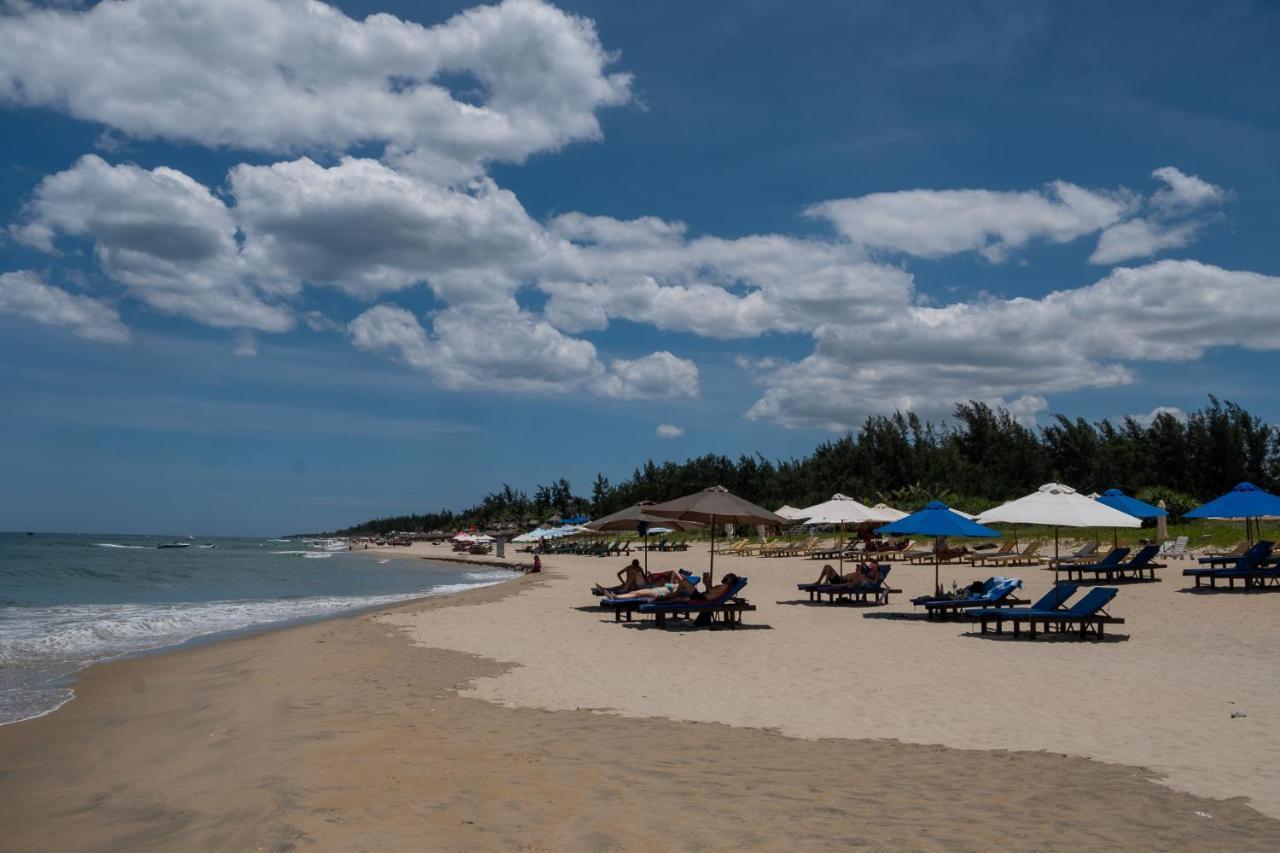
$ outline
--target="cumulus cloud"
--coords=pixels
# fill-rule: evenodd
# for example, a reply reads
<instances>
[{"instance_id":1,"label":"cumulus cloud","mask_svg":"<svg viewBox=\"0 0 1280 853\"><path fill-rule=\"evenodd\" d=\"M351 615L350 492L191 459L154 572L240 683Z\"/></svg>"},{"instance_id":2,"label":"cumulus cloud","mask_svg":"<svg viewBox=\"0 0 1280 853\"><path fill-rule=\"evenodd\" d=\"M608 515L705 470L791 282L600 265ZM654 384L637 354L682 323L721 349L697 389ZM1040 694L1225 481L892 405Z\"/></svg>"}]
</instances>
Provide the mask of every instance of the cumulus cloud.
<instances>
[{"instance_id":1,"label":"cumulus cloud","mask_svg":"<svg viewBox=\"0 0 1280 853\"><path fill-rule=\"evenodd\" d=\"M43 251L54 252L59 234L91 240L97 261L106 275L127 286L132 295L160 311L187 316L211 326L278 332L293 327L290 310L267 302L247 280L247 271L236 245L236 224L231 210L205 187L179 171L164 167L148 170L132 165L112 165L96 155L85 155L70 169L43 178L25 208L22 221L11 230L17 239Z\"/></svg>"},{"instance_id":2,"label":"cumulus cloud","mask_svg":"<svg viewBox=\"0 0 1280 853\"><path fill-rule=\"evenodd\" d=\"M521 162L530 154L601 136L596 110L629 100L630 76L608 71L611 57L601 46L593 24L538 0L514 0L470 9L430 28L383 13L355 21L334 7L310 0L122 0L80 10L30 9L0 19L0 100L57 109L134 136L271 152L344 151L358 145L382 145L389 160L448 182L479 174L488 160Z\"/></svg>"},{"instance_id":3,"label":"cumulus cloud","mask_svg":"<svg viewBox=\"0 0 1280 853\"><path fill-rule=\"evenodd\" d=\"M108 343L128 343L132 334L122 321L116 309L91 297L72 294L58 287L46 283L34 271L22 270L0 274L0 314L14 316L48 325L65 327L78 337Z\"/></svg>"},{"instance_id":4,"label":"cumulus cloud","mask_svg":"<svg viewBox=\"0 0 1280 853\"><path fill-rule=\"evenodd\" d=\"M1181 248L1191 243L1206 221L1202 214L1205 208L1217 207L1226 201L1229 194L1223 189L1194 176L1187 175L1173 167L1161 167L1151 174L1166 186L1149 197L1148 216L1130 219L1107 228L1100 236L1098 244L1089 261L1095 264L1111 264L1155 255L1167 249Z\"/></svg>"},{"instance_id":5,"label":"cumulus cloud","mask_svg":"<svg viewBox=\"0 0 1280 853\"><path fill-rule=\"evenodd\" d=\"M1187 361L1200 358L1211 347L1238 346L1259 350L1280 349L1274 330L1280 317L1280 278L1220 268L1191 261L1162 261L1141 267L1117 269L1092 285L1032 299L1020 298L936 307L911 307L870 335L836 326L816 334L815 353L795 363L773 363L755 371L765 391L747 415L788 425L843 429L858 425L868 414L898 408L944 417L956 402L972 398L1005 404L1025 415L1044 410L1043 394L1135 382L1135 363L1146 361Z\"/></svg>"},{"instance_id":6,"label":"cumulus cloud","mask_svg":"<svg viewBox=\"0 0 1280 853\"><path fill-rule=\"evenodd\" d=\"M1004 260L1010 252L1038 239L1062 244L1100 230L1120 220L1134 209L1138 199L1127 191L1088 190L1064 181L1055 181L1042 191L1001 192L977 189L941 190L914 190L880 193L854 198L830 200L809 207L809 215L830 221L838 232L854 242L874 248L923 257L939 257L974 250L995 263Z\"/></svg>"},{"instance_id":7,"label":"cumulus cloud","mask_svg":"<svg viewBox=\"0 0 1280 853\"><path fill-rule=\"evenodd\" d=\"M1153 170L1152 176L1167 185L1152 196L1151 202L1154 207L1166 210L1183 210L1221 204L1226 201L1228 194L1224 189L1205 181L1197 176L1185 174L1175 167L1167 166Z\"/></svg>"},{"instance_id":8,"label":"cumulus cloud","mask_svg":"<svg viewBox=\"0 0 1280 853\"><path fill-rule=\"evenodd\" d=\"M450 302L503 300L515 287L514 275L529 266L546 251L544 231L527 214L513 194L482 178L463 189L452 189L390 169L376 160L347 158L329 169L306 158L264 166L239 165L230 172L230 188L236 202L235 215L245 234L244 259L259 275L285 290L301 281L336 287L364 299L430 279L438 294Z\"/></svg>"},{"instance_id":9,"label":"cumulus cloud","mask_svg":"<svg viewBox=\"0 0 1280 853\"><path fill-rule=\"evenodd\" d=\"M672 424L662 423L657 426L656 431L657 437L665 439L673 439L681 437L685 432L684 428Z\"/></svg>"},{"instance_id":10,"label":"cumulus cloud","mask_svg":"<svg viewBox=\"0 0 1280 853\"><path fill-rule=\"evenodd\" d=\"M1185 411L1178 407L1163 406L1159 406L1146 413L1138 414L1134 414L1129 416L1140 425L1144 427L1148 427L1159 417L1163 415L1167 415L1172 417L1179 421L1185 422L1187 418Z\"/></svg>"},{"instance_id":11,"label":"cumulus cloud","mask_svg":"<svg viewBox=\"0 0 1280 853\"><path fill-rule=\"evenodd\" d=\"M659 351L638 359L631 360L619 359L611 361L611 373L599 383L599 391L607 396L623 399L644 399L681 397L696 398L699 394L699 370L692 361L678 357L669 352Z\"/></svg>"},{"instance_id":12,"label":"cumulus cloud","mask_svg":"<svg viewBox=\"0 0 1280 853\"><path fill-rule=\"evenodd\" d=\"M566 336L546 322L512 304L504 314L490 311L478 316L464 309L449 308L432 314L430 331L409 311L395 306L377 305L350 322L349 333L356 348L382 353L428 374L437 385L452 390L502 389L522 393L562 393L580 389L620 398L690 396L697 393L697 366L664 352L633 361L616 360L609 371L603 367L591 342Z\"/></svg>"},{"instance_id":13,"label":"cumulus cloud","mask_svg":"<svg viewBox=\"0 0 1280 853\"><path fill-rule=\"evenodd\" d=\"M550 295L545 315L560 328L572 332L604 329L612 317L719 339L752 337L768 332L805 332L824 322L870 322L910 300L913 290L912 277L900 268L868 261L859 248L848 244L775 235L756 235L731 240L709 237L686 240L684 225L650 218L627 221L573 214L552 220L548 230L568 243L544 261L538 286Z\"/></svg>"}]
</instances>

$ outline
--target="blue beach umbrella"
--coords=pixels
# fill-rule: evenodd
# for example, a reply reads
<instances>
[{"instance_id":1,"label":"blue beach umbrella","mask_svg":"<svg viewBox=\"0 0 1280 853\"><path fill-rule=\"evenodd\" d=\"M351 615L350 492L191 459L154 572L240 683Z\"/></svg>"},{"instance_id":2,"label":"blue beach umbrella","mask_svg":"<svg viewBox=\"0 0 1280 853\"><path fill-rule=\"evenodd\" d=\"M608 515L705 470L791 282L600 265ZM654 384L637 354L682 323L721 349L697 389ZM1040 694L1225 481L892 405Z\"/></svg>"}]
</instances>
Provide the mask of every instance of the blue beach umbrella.
<instances>
[{"instance_id":1,"label":"blue beach umbrella","mask_svg":"<svg viewBox=\"0 0 1280 853\"><path fill-rule=\"evenodd\" d=\"M1186 513L1184 517L1191 518L1230 519L1243 519L1246 524L1246 536L1252 542L1252 536L1249 523L1251 519L1280 516L1280 497L1271 494L1248 482L1242 482L1229 492Z\"/></svg>"},{"instance_id":2,"label":"blue beach umbrella","mask_svg":"<svg viewBox=\"0 0 1280 853\"><path fill-rule=\"evenodd\" d=\"M1155 506L1125 494L1119 489L1111 488L1095 499L1096 501L1119 511L1138 518L1155 518L1167 516L1167 511ZM1113 547L1118 546L1117 529L1113 528Z\"/></svg>"},{"instance_id":3,"label":"blue beach umbrella","mask_svg":"<svg viewBox=\"0 0 1280 853\"><path fill-rule=\"evenodd\" d=\"M1154 518L1167 515L1167 511L1148 503L1127 495L1118 489L1111 488L1095 499L1099 502L1132 516L1140 518Z\"/></svg>"},{"instance_id":4,"label":"blue beach umbrella","mask_svg":"<svg viewBox=\"0 0 1280 853\"><path fill-rule=\"evenodd\" d=\"M879 535L913 535L932 536L936 539L942 537L999 537L1001 533L959 514L940 501L932 501L920 510L876 530ZM935 540L935 591L940 591L939 578L939 557Z\"/></svg>"}]
</instances>

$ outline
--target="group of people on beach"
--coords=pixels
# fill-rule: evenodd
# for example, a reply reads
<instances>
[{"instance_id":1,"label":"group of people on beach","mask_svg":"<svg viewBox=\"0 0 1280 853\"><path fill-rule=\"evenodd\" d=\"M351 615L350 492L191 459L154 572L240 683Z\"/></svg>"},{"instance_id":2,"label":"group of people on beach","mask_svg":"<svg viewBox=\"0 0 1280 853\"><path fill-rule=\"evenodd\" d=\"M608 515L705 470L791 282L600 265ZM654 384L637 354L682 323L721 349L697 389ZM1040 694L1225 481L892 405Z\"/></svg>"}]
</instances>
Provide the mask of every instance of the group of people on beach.
<instances>
[{"instance_id":1,"label":"group of people on beach","mask_svg":"<svg viewBox=\"0 0 1280 853\"><path fill-rule=\"evenodd\" d=\"M594 589L598 594L608 596L615 600L637 600L692 601L713 600L727 593L738 582L738 577L732 573L725 574L718 585L700 587L703 578L684 569L679 569L674 572L647 573L638 560L633 561L616 574L620 585L610 588L597 584Z\"/></svg>"}]
</instances>

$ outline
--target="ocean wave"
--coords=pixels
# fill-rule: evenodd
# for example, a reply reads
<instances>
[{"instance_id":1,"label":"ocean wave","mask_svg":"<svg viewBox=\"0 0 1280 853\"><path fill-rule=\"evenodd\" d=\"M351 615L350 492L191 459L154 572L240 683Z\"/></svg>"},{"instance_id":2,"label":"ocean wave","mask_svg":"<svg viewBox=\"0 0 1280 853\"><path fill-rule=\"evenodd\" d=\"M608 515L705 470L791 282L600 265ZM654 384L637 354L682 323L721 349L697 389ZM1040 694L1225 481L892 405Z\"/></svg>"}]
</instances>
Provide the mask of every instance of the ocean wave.
<instances>
[{"instance_id":1,"label":"ocean wave","mask_svg":"<svg viewBox=\"0 0 1280 853\"><path fill-rule=\"evenodd\" d=\"M502 569L494 569L496 570L477 572L466 572L463 576L469 580L486 581L498 581L507 580L519 576L518 572Z\"/></svg>"},{"instance_id":2,"label":"ocean wave","mask_svg":"<svg viewBox=\"0 0 1280 853\"><path fill-rule=\"evenodd\" d=\"M281 555L305 555L314 553L314 552L303 550L274 550L269 553Z\"/></svg>"},{"instance_id":3,"label":"ocean wave","mask_svg":"<svg viewBox=\"0 0 1280 853\"><path fill-rule=\"evenodd\" d=\"M133 549L148 550L148 546L132 545L112 543L93 543L98 547L114 549Z\"/></svg>"},{"instance_id":4,"label":"ocean wave","mask_svg":"<svg viewBox=\"0 0 1280 853\"><path fill-rule=\"evenodd\" d=\"M335 555L331 552L325 552L323 553L305 553L303 558L310 559L327 559Z\"/></svg>"},{"instance_id":5,"label":"ocean wave","mask_svg":"<svg viewBox=\"0 0 1280 853\"><path fill-rule=\"evenodd\" d=\"M76 662L79 666L123 655L180 644L202 636L285 622L292 622L486 586L491 583L447 584L415 592L369 596L333 596L267 600L158 604L95 604L16 608L0 612L0 665Z\"/></svg>"}]
</instances>

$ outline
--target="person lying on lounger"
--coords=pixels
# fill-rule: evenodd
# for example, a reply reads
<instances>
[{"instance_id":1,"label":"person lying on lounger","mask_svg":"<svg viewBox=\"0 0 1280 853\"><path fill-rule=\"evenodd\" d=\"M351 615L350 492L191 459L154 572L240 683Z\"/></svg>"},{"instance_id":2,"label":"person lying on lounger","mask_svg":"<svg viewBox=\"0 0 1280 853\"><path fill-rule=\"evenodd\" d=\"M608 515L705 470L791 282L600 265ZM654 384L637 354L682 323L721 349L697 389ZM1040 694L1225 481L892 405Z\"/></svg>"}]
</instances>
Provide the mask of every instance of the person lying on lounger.
<instances>
[{"instance_id":1,"label":"person lying on lounger","mask_svg":"<svg viewBox=\"0 0 1280 853\"><path fill-rule=\"evenodd\" d=\"M654 586L610 595L611 600L652 600L678 598L690 599L696 594L700 594L697 588L700 578L681 569L672 581Z\"/></svg>"},{"instance_id":2,"label":"person lying on lounger","mask_svg":"<svg viewBox=\"0 0 1280 853\"><path fill-rule=\"evenodd\" d=\"M943 561L951 560L965 555L969 553L969 548L962 546L953 548L948 545L946 537L939 537L935 544L934 553L938 560Z\"/></svg>"},{"instance_id":3,"label":"person lying on lounger","mask_svg":"<svg viewBox=\"0 0 1280 853\"><path fill-rule=\"evenodd\" d=\"M824 565L816 584L851 585L873 585L878 584L882 576L881 568L875 560L865 563L861 563L850 572L842 575L829 564Z\"/></svg>"},{"instance_id":4,"label":"person lying on lounger","mask_svg":"<svg viewBox=\"0 0 1280 853\"><path fill-rule=\"evenodd\" d=\"M633 559L629 565L617 572L616 576L620 582L620 586L612 588L606 588L599 584L595 585L595 591L600 594L620 594L650 587L649 579L638 559Z\"/></svg>"}]
</instances>

